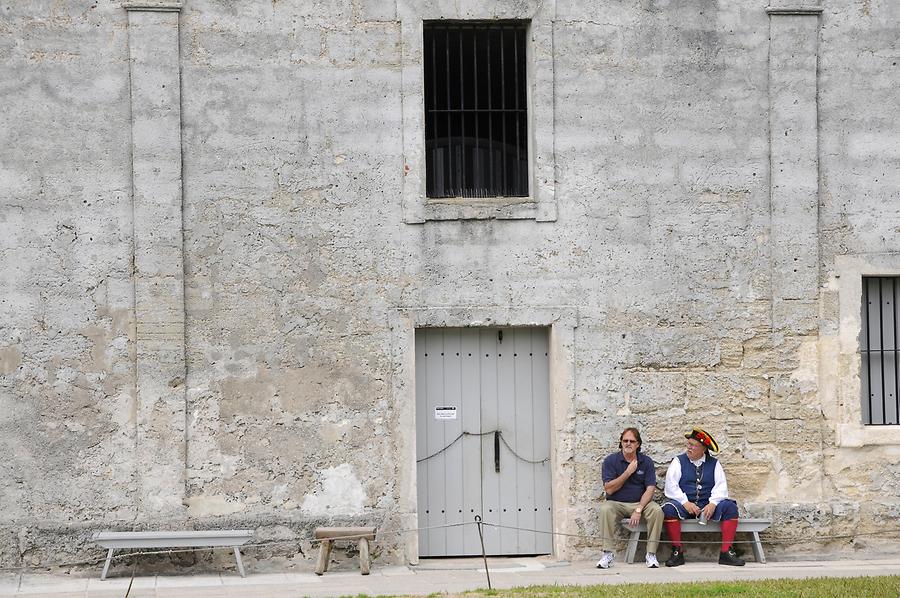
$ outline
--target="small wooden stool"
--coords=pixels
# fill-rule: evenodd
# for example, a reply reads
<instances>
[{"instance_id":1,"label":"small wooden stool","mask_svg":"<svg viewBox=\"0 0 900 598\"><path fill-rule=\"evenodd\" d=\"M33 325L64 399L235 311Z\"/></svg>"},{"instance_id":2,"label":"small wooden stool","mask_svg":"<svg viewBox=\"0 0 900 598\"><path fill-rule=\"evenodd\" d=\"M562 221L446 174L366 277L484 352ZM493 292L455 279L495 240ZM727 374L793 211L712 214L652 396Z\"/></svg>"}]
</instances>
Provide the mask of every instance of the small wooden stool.
<instances>
[{"instance_id":1,"label":"small wooden stool","mask_svg":"<svg viewBox=\"0 0 900 598\"><path fill-rule=\"evenodd\" d=\"M366 575L370 574L369 559L369 540L374 542L376 527L318 527L314 533L314 537L321 542L315 573L321 576L327 571L333 542L339 540L358 541L358 545L361 575Z\"/></svg>"}]
</instances>

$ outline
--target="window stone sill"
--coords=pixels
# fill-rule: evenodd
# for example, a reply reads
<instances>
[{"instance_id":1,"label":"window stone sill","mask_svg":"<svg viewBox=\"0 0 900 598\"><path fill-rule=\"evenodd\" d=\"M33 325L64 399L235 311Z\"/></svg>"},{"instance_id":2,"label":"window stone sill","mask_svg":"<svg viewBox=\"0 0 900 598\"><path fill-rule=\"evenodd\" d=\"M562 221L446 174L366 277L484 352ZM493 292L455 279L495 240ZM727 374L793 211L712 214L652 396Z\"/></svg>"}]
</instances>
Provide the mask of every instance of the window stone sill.
<instances>
[{"instance_id":1,"label":"window stone sill","mask_svg":"<svg viewBox=\"0 0 900 598\"><path fill-rule=\"evenodd\" d=\"M900 445L900 425L879 425L867 426L859 424L843 424L838 427L836 443L839 447L853 448L869 446L877 446Z\"/></svg>"},{"instance_id":2,"label":"window stone sill","mask_svg":"<svg viewBox=\"0 0 900 598\"><path fill-rule=\"evenodd\" d=\"M422 216L425 221L457 220L520 219L530 219L540 221L546 221L555 220L555 214L544 214L540 203L531 198L443 198L441 199L429 199L424 202Z\"/></svg>"}]
</instances>

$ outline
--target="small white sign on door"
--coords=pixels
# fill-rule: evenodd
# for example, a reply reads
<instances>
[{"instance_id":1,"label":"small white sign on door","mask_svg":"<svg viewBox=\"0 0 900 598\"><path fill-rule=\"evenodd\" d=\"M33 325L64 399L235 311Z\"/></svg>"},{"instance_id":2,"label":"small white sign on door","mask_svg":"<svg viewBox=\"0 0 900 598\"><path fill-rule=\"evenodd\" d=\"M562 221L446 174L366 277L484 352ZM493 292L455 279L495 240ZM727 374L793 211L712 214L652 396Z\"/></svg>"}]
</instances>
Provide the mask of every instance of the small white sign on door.
<instances>
[{"instance_id":1,"label":"small white sign on door","mask_svg":"<svg viewBox=\"0 0 900 598\"><path fill-rule=\"evenodd\" d=\"M436 420L453 420L457 419L457 406L436 406L434 409L434 416Z\"/></svg>"}]
</instances>

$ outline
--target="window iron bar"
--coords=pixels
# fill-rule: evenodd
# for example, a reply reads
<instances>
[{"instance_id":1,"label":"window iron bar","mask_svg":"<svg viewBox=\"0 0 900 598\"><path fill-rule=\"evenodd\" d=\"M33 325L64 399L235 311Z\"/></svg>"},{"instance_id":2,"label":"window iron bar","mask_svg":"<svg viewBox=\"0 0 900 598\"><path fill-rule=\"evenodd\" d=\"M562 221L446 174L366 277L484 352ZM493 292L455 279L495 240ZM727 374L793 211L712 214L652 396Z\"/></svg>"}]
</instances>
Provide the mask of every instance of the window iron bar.
<instances>
[{"instance_id":1,"label":"window iron bar","mask_svg":"<svg viewBox=\"0 0 900 598\"><path fill-rule=\"evenodd\" d=\"M447 129L448 147L447 156L448 154L447 172L451 182L450 186L453 187L453 175L454 171L453 166L454 150L452 120L452 116L449 111L447 114ZM447 88L446 90L447 110L451 109L451 99L450 92L451 88L450 69L450 28L445 30L446 84Z\"/></svg>"},{"instance_id":2,"label":"window iron bar","mask_svg":"<svg viewBox=\"0 0 900 598\"><path fill-rule=\"evenodd\" d=\"M514 113L523 114L527 113L527 110L519 108L503 108L481 109L472 108L470 109L456 109L458 108L448 109L430 108L425 110L426 112L435 113L443 113L447 112L456 113L485 113L489 112L502 113Z\"/></svg>"},{"instance_id":3,"label":"window iron bar","mask_svg":"<svg viewBox=\"0 0 900 598\"><path fill-rule=\"evenodd\" d=\"M488 120L488 142L489 146L488 157L488 181L492 188L494 186L493 173L494 173L493 164L493 114L491 111L493 90L491 74L490 30L484 30L486 45L487 80Z\"/></svg>"},{"instance_id":4,"label":"window iron bar","mask_svg":"<svg viewBox=\"0 0 900 598\"><path fill-rule=\"evenodd\" d=\"M504 40L504 30L499 31L500 45L499 43L500 59L501 107L505 109L507 107L506 102L506 74L505 63ZM501 171L502 175L501 189L504 196L508 195L507 185L508 181L507 154L504 151L501 155L502 161ZM502 147L506 147L506 118L504 117L501 122L502 132Z\"/></svg>"},{"instance_id":5,"label":"window iron bar","mask_svg":"<svg viewBox=\"0 0 900 598\"><path fill-rule=\"evenodd\" d=\"M466 176L465 155L465 151L462 141L465 137L465 124L466 122L464 109L465 105L464 94L465 81L463 59L463 38L461 33L458 37L458 49L459 55L458 60L459 64L460 98L460 103L459 107L460 111L460 159L459 163L460 177L459 182L461 187L465 187Z\"/></svg>"},{"instance_id":6,"label":"window iron bar","mask_svg":"<svg viewBox=\"0 0 900 598\"><path fill-rule=\"evenodd\" d=\"M472 50L473 64L473 93L474 109L477 110L479 105L478 86L478 43L477 32L473 31L473 46ZM473 157L473 186L478 185L476 166L478 160L474 157L479 155L479 118L477 113L473 119L474 123L475 139L475 153ZM475 197L481 197L479 194Z\"/></svg>"},{"instance_id":7,"label":"window iron bar","mask_svg":"<svg viewBox=\"0 0 900 598\"><path fill-rule=\"evenodd\" d=\"M883 422L887 422L887 415L885 401L885 381L884 370L885 366L884 357L884 323L883 278L878 278L878 291L879 331L879 354L881 370L881 410Z\"/></svg>"},{"instance_id":8,"label":"window iron bar","mask_svg":"<svg viewBox=\"0 0 900 598\"><path fill-rule=\"evenodd\" d=\"M514 61L515 91L514 96L515 100L514 105L515 109L519 109L519 61L518 57L519 31L513 31L514 41L513 45L514 55ZM520 142L519 135L519 120L518 113L516 113L515 127L516 147L515 186L518 186L520 180L521 172Z\"/></svg>"},{"instance_id":9,"label":"window iron bar","mask_svg":"<svg viewBox=\"0 0 900 598\"><path fill-rule=\"evenodd\" d=\"M900 364L898 360L897 350L898 346L897 329L897 318L900 314L900 310L897 305L897 278L892 278L893 333L894 353L894 373L895 377L894 384L895 411L896 423L900 424L900 373Z\"/></svg>"},{"instance_id":10,"label":"window iron bar","mask_svg":"<svg viewBox=\"0 0 900 598\"><path fill-rule=\"evenodd\" d=\"M866 371L867 383L866 390L867 412L865 415L866 422L870 424L873 422L872 403L873 394L872 391L872 368L871 357L866 360ZM871 345L870 322L870 296L868 279L863 278L864 296L865 318L864 324L866 328L866 346L867 354Z\"/></svg>"},{"instance_id":11,"label":"window iron bar","mask_svg":"<svg viewBox=\"0 0 900 598\"><path fill-rule=\"evenodd\" d=\"M431 107L437 108L437 80L436 57L436 36L432 36L431 41L431 56L432 68L431 72L432 88ZM431 157L432 172L436 172L437 168L435 152L427 152ZM436 130L437 124L435 119L431 119L432 133L435 137L439 136ZM437 176L435 175L426 181L433 186L437 186ZM426 170L429 164L426 159ZM443 164L443 155L441 159ZM435 196L440 193L434 193Z\"/></svg>"}]
</instances>

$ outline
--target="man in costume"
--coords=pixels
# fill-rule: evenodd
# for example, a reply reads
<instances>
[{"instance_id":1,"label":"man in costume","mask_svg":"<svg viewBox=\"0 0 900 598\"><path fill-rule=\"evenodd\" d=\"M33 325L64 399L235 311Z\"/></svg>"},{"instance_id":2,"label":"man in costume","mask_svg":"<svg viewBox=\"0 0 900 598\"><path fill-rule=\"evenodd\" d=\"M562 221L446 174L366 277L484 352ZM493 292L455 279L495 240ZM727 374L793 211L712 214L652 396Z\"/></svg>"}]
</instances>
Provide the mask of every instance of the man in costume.
<instances>
[{"instance_id":1,"label":"man in costume","mask_svg":"<svg viewBox=\"0 0 900 598\"><path fill-rule=\"evenodd\" d=\"M646 520L648 531L648 540L646 562L648 567L656 569L659 565L656 553L661 533L663 517L661 507L652 500L657 483L654 461L640 452L641 440L639 430L630 426L620 434L619 451L608 456L604 459L602 467L602 478L607 499L600 504L600 514L602 538L601 544L602 556L596 567L604 569L611 567L614 559L615 536L616 522L625 517L629 517L631 525L638 525L642 517Z\"/></svg>"},{"instance_id":2,"label":"man in costume","mask_svg":"<svg viewBox=\"0 0 900 598\"><path fill-rule=\"evenodd\" d=\"M672 554L665 564L669 567L684 565L685 561L681 538L681 519L698 518L702 524L708 520L721 521L722 543L718 563L722 565L742 566L746 563L738 557L732 546L738 522L738 511L736 503L728 497L727 483L722 465L710 453L719 453L719 446L710 434L696 427L686 435L687 450L673 459L667 471L664 492L667 500L662 506L666 531L672 543Z\"/></svg>"}]
</instances>

